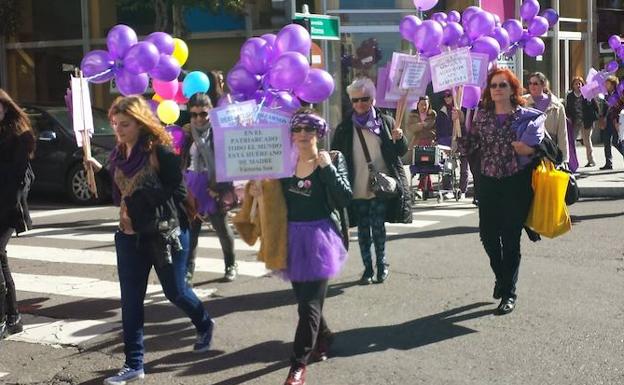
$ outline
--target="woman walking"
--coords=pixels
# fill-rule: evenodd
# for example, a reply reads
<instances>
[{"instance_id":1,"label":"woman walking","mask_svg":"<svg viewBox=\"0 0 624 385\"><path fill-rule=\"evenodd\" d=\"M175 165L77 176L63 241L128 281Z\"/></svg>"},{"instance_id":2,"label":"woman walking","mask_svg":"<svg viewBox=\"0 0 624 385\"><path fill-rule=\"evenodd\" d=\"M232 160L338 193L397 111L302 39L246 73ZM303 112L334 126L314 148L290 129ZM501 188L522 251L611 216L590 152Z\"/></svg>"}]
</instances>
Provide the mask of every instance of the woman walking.
<instances>
[{"instance_id":1,"label":"woman walking","mask_svg":"<svg viewBox=\"0 0 624 385\"><path fill-rule=\"evenodd\" d=\"M385 221L393 223L412 223L411 198L408 184L400 157L407 152L408 144L402 130L396 128L393 118L384 114L374 106L375 86L369 78L358 78L346 88L351 100L353 111L337 128L330 147L344 154L348 166L350 183L353 189L353 199L349 212L350 224L358 226L358 240L364 268L360 283L366 285L373 283L374 272L372 261L371 246L374 242L377 270L376 283L383 283L389 275L389 264L385 250L386 235ZM362 146L367 146L370 157L370 163L375 170L386 173L397 180L397 195L390 199L384 200L377 197L369 188L369 166ZM360 138L365 138L363 143Z\"/></svg>"},{"instance_id":2,"label":"woman walking","mask_svg":"<svg viewBox=\"0 0 624 385\"><path fill-rule=\"evenodd\" d=\"M566 97L566 112L567 116L572 122L574 126L574 138L576 139L580 131L582 135L582 140L585 147L588 162L584 167L592 167L596 165L593 157L592 134L592 128L595 121L598 120L598 103L594 100L586 100L581 93L580 88L585 85L583 77L578 76L573 78L572 83L572 89Z\"/></svg>"},{"instance_id":3,"label":"woman walking","mask_svg":"<svg viewBox=\"0 0 624 385\"><path fill-rule=\"evenodd\" d=\"M180 160L171 149L171 138L155 117L146 101L140 95L117 98L109 109L109 116L117 138L117 145L109 157L111 175L113 180L113 200L120 208L120 218L119 229L115 235L118 273L120 281L125 360L123 367L116 375L105 379L105 385L122 385L128 382L144 378L144 347L143 340L144 318L144 301L150 269L154 266L165 296L189 317L197 330L197 339L193 349L196 353L207 351L210 346L214 324L200 301L185 281L189 241L188 229L189 223L184 206L186 195L180 165ZM87 161L99 171L103 167L92 157ZM154 214L157 210L169 215L162 214L154 218ZM149 230L156 225L158 233L154 234ZM166 237L162 238L160 231L167 232ZM171 208L169 212L161 207Z\"/></svg>"},{"instance_id":4,"label":"woman walking","mask_svg":"<svg viewBox=\"0 0 624 385\"><path fill-rule=\"evenodd\" d=\"M0 253L0 262L1 266L0 279L0 340L11 334L20 333L23 328L20 314L18 310L15 285L9 267L6 247L13 233L20 233L29 230L31 223L24 193L24 186L29 160L33 157L35 148L35 138L28 117L4 90L0 88Z\"/></svg>"},{"instance_id":5,"label":"woman walking","mask_svg":"<svg viewBox=\"0 0 624 385\"><path fill-rule=\"evenodd\" d=\"M209 120L209 113L213 106L207 94L197 93L192 96L187 104L190 115L190 123L183 128L186 134L185 145L182 152L182 164L185 174L185 179L188 190L198 215L191 219L190 230L190 248L188 260L187 282L191 285L194 273L198 241L203 221L209 220L219 239L224 258L225 266L224 280L230 282L236 279L237 273L237 266L235 261L234 242L233 232L227 222L227 208L219 204L228 194L232 199L235 195L232 182L216 183L215 159L212 127Z\"/></svg>"},{"instance_id":6,"label":"woman walking","mask_svg":"<svg viewBox=\"0 0 624 385\"><path fill-rule=\"evenodd\" d=\"M519 81L509 69L496 69L488 75L488 85L483 94L483 100L468 134L459 141L461 152L468 155L479 151L481 158L481 175L478 186L479 190L479 226L481 241L490 260L490 264L495 276L493 297L502 300L494 313L500 315L508 314L514 310L517 298L516 287L521 256L520 247L520 240L524 223L527 217L533 194L531 184L532 156L544 137L544 122L546 118L540 111L522 107L526 103L521 95L521 87Z\"/></svg>"},{"instance_id":7,"label":"woman walking","mask_svg":"<svg viewBox=\"0 0 624 385\"><path fill-rule=\"evenodd\" d=\"M407 122L407 128L412 138L408 146L409 152L413 152L415 146L431 146L435 144L436 140L436 112L432 109L429 97L425 95L420 97L417 105L417 109L410 112ZM418 187L422 192L424 198L426 198L425 194L432 194L433 188L431 178L429 174L421 174Z\"/></svg>"},{"instance_id":8,"label":"woman walking","mask_svg":"<svg viewBox=\"0 0 624 385\"><path fill-rule=\"evenodd\" d=\"M284 277L290 280L297 300L299 317L293 347L292 364L285 385L305 385L306 364L313 358L322 360L326 359L333 336L323 316L323 307L329 280L338 274L346 260L347 252L340 234L340 230L332 218L334 207L347 207L352 195L344 157L338 151L332 154L335 158L333 163L329 152L317 150L318 140L323 138L327 132L327 123L311 108L301 108L293 116L291 122L291 139L298 152L295 171L292 177L281 179L281 184L286 203L288 224L287 259L286 268L283 272ZM257 197L262 193L256 185L252 183L251 194Z\"/></svg>"}]
</instances>

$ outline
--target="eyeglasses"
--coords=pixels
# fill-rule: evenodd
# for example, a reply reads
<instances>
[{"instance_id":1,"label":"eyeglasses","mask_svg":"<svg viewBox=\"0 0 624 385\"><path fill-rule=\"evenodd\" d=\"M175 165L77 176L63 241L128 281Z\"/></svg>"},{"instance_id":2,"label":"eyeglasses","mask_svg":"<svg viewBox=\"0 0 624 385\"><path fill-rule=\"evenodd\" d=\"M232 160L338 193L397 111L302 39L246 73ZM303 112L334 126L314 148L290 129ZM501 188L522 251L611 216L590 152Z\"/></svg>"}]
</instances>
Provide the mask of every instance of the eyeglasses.
<instances>
[{"instance_id":1,"label":"eyeglasses","mask_svg":"<svg viewBox=\"0 0 624 385\"><path fill-rule=\"evenodd\" d=\"M372 99L371 98L370 96L364 96L366 97L355 98L351 98L351 102L354 104L360 102L368 102Z\"/></svg>"},{"instance_id":2,"label":"eyeglasses","mask_svg":"<svg viewBox=\"0 0 624 385\"><path fill-rule=\"evenodd\" d=\"M315 128L311 126L295 126L291 128L291 132L296 133L303 131L307 133L312 133L316 132L316 128Z\"/></svg>"},{"instance_id":3,"label":"eyeglasses","mask_svg":"<svg viewBox=\"0 0 624 385\"><path fill-rule=\"evenodd\" d=\"M202 112L197 113L195 112L190 112L190 118L193 119L200 117L203 119L205 119L207 118L209 113L204 111Z\"/></svg>"},{"instance_id":4,"label":"eyeglasses","mask_svg":"<svg viewBox=\"0 0 624 385\"><path fill-rule=\"evenodd\" d=\"M539 86L542 84L538 82L529 82L529 85L534 86Z\"/></svg>"},{"instance_id":5,"label":"eyeglasses","mask_svg":"<svg viewBox=\"0 0 624 385\"><path fill-rule=\"evenodd\" d=\"M500 88L503 89L507 88L510 85L506 82L502 82L500 83L492 83L488 86L492 89Z\"/></svg>"}]
</instances>

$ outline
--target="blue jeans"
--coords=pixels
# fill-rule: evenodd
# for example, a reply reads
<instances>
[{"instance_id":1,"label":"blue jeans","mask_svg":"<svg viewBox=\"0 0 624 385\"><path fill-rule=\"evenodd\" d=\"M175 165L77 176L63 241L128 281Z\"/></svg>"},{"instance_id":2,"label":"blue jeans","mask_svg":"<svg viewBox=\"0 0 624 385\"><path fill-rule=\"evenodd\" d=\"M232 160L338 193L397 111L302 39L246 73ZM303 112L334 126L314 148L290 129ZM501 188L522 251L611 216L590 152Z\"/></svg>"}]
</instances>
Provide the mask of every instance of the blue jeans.
<instances>
[{"instance_id":1,"label":"blue jeans","mask_svg":"<svg viewBox=\"0 0 624 385\"><path fill-rule=\"evenodd\" d=\"M117 231L115 238L118 272L121 290L122 320L124 336L124 350L126 358L126 365L133 369L143 369L144 345L143 341L144 327L144 302L149 274L153 264L152 256L148 255L139 248L137 243L138 235L128 235ZM154 266L166 298L187 314L196 328L198 333L204 333L209 327L211 320L202 303L185 281L189 243L189 235L188 230L184 230L180 236L180 240L183 247L180 251L173 253L172 257L173 263L162 267Z\"/></svg>"}]
</instances>

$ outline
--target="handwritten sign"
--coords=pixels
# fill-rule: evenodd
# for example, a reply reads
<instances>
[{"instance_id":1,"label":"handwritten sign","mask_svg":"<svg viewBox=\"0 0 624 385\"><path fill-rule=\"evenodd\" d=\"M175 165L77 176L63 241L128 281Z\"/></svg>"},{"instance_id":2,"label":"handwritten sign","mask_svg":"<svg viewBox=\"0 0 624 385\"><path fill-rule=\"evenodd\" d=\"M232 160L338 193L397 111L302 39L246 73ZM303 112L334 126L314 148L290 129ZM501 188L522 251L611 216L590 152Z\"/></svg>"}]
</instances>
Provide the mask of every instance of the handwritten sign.
<instances>
[{"instance_id":1,"label":"handwritten sign","mask_svg":"<svg viewBox=\"0 0 624 385\"><path fill-rule=\"evenodd\" d=\"M262 124L289 124L292 117L292 115L282 111L276 109L272 109L263 107L257 114L255 123Z\"/></svg>"},{"instance_id":2,"label":"handwritten sign","mask_svg":"<svg viewBox=\"0 0 624 385\"><path fill-rule=\"evenodd\" d=\"M479 53L471 53L472 69L472 80L471 85L475 85L479 87L484 88L486 84L487 78L489 61L489 57L487 54Z\"/></svg>"},{"instance_id":3,"label":"handwritten sign","mask_svg":"<svg viewBox=\"0 0 624 385\"><path fill-rule=\"evenodd\" d=\"M249 100L241 103L237 103L215 108L210 111L210 120L213 127L225 128L238 126L244 124L250 124L253 118L257 108L255 100Z\"/></svg>"},{"instance_id":4,"label":"handwritten sign","mask_svg":"<svg viewBox=\"0 0 624 385\"><path fill-rule=\"evenodd\" d=\"M434 92L440 92L458 86L472 83L473 72L471 58L469 48L464 47L429 58L433 88Z\"/></svg>"},{"instance_id":5,"label":"handwritten sign","mask_svg":"<svg viewBox=\"0 0 624 385\"><path fill-rule=\"evenodd\" d=\"M259 124L251 126L220 127L214 131L216 170L217 182L240 180L268 178L279 178L291 176L293 171L290 131L288 124Z\"/></svg>"},{"instance_id":6,"label":"handwritten sign","mask_svg":"<svg viewBox=\"0 0 624 385\"><path fill-rule=\"evenodd\" d=\"M83 138L82 131L86 131L91 138L94 132L94 127L89 89L87 81L85 78L80 78L71 76L72 102L73 126L78 147L83 147Z\"/></svg>"},{"instance_id":7,"label":"handwritten sign","mask_svg":"<svg viewBox=\"0 0 624 385\"><path fill-rule=\"evenodd\" d=\"M430 80L430 72L427 59L422 57L409 55L402 53L394 52L389 69L386 89L385 100L389 102L398 101L401 97L407 93L408 99L416 99L425 94L427 86Z\"/></svg>"}]
</instances>

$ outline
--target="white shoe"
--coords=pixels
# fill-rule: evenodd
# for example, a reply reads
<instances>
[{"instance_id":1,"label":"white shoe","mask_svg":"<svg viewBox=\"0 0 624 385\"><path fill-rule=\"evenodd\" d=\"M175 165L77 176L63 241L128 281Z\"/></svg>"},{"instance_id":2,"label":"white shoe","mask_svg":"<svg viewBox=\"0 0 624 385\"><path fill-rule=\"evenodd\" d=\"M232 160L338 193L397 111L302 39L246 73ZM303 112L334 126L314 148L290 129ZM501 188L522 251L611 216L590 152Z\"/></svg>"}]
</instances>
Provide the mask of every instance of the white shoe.
<instances>
[{"instance_id":1,"label":"white shoe","mask_svg":"<svg viewBox=\"0 0 624 385\"><path fill-rule=\"evenodd\" d=\"M460 193L459 199L462 200L466 199L466 193Z\"/></svg>"}]
</instances>

